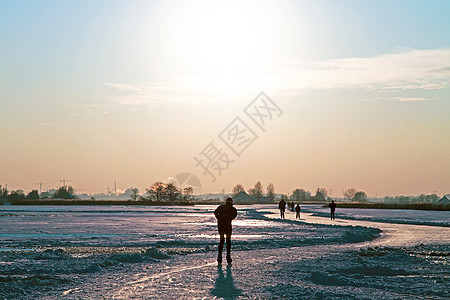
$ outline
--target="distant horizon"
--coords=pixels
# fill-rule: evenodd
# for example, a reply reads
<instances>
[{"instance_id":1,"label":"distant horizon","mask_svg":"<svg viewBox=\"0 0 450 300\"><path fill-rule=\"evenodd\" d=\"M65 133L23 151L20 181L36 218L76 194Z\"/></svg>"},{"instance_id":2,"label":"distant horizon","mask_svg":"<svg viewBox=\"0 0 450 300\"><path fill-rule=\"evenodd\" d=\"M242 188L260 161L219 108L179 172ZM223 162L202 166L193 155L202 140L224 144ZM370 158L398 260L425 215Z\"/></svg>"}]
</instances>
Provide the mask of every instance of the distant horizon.
<instances>
[{"instance_id":1,"label":"distant horizon","mask_svg":"<svg viewBox=\"0 0 450 300\"><path fill-rule=\"evenodd\" d=\"M140 196L146 193L146 189L152 185L150 183L148 187L142 189L136 186L132 186L125 188L119 188L117 192L111 191L106 190L105 192L81 192L74 186L67 184L75 189L75 195L97 196L108 197L112 198L121 196L125 195L126 191L132 188L138 188ZM420 196L422 194L426 195L430 195L434 194L440 197L446 196L450 195L450 193L439 193L436 191L430 193L408 194L397 194L375 195L371 195L366 193L368 198L373 199L380 199L384 198L388 196L395 197L401 196L414 197ZM194 196L215 195L233 195L231 188L230 191L211 191L198 193L194 193ZM275 189L275 195L278 196L282 195L286 195L290 196L294 190L298 188L302 190L302 187L296 187L291 190L287 192L280 192ZM9 192L18 190L22 190L26 195L33 190L37 190L39 193L39 188L33 188L29 190L25 190L18 188L10 190L8 185ZM39 194L55 191L62 187L62 186L53 187L43 190ZM330 198L345 199L343 192L340 196L333 193L331 195L327 194ZM313 190L303 189L310 192L313 196L317 189L317 188ZM249 189L254 188L253 187L245 188L245 192L249 194ZM0 184L1 187L5 187L5 185ZM264 195L268 194L265 191L263 194ZM364 190L356 190L365 192Z\"/></svg>"}]
</instances>

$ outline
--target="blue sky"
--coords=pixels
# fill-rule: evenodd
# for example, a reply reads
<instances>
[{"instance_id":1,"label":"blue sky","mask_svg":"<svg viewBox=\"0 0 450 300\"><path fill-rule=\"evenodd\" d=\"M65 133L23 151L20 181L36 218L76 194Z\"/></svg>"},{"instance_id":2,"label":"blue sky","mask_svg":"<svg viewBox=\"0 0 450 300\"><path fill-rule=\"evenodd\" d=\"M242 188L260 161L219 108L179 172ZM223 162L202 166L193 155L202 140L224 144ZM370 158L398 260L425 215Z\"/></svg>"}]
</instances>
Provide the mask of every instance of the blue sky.
<instances>
[{"instance_id":1,"label":"blue sky","mask_svg":"<svg viewBox=\"0 0 450 300\"><path fill-rule=\"evenodd\" d=\"M174 1L169 3L161 1L0 1L0 135L9 143L0 150L0 184L8 183L12 187L30 189L40 180L57 183L60 177L75 177L78 189L87 192L102 191L116 179L124 187L137 186L142 189L151 183L187 171L198 175L207 191L229 190L239 182L250 188L258 179L267 184L272 181L283 193L299 187L311 189L321 186L336 190L352 187L362 189L370 194L449 193L450 144L445 137L450 130L449 113L450 40L449 1L246 1L240 2ZM286 111L283 117L216 183L209 182L195 166L192 157L212 139L263 89ZM257 163L284 151L288 152L284 160L269 160L266 168L260 169ZM328 140L338 151L316 149L321 140ZM285 148L293 141L306 144L302 151ZM393 173L392 184L379 183L385 173ZM408 176L398 182L398 173L411 166ZM360 140L377 153L370 153L356 145ZM302 172L291 165L300 165L315 161ZM435 174L432 180L422 178L424 173ZM270 171L278 168L287 172L277 171L274 177ZM394 134L402 136L396 144Z\"/></svg>"}]
</instances>

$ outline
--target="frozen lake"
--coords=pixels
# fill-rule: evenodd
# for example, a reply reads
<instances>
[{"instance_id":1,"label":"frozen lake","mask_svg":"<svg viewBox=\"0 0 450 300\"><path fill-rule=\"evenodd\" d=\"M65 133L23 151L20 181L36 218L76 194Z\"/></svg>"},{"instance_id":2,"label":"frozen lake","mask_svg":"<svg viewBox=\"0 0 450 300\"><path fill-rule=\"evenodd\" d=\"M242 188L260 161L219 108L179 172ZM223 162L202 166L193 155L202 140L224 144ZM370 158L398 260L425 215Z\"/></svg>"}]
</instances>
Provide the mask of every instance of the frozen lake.
<instances>
[{"instance_id":1,"label":"frozen lake","mask_svg":"<svg viewBox=\"0 0 450 300\"><path fill-rule=\"evenodd\" d=\"M45 247L109 247L113 248L122 247L170 247L174 249L183 247L183 251L195 251L216 245L218 239L216 220L213 214L215 206L157 207L81 206L77 207L63 206L38 206L20 207L4 206L1 212L0 225L0 248L7 249L39 249ZM317 243L316 238L318 231L324 240L336 242L337 232L330 230L319 229L312 227L299 231L291 224L277 222L265 218L257 211L274 207L261 205L259 206L238 206L239 214L237 218L233 223L235 246L239 249L248 247L279 247L290 246L301 240L305 243ZM365 235L367 230L362 230L360 234Z\"/></svg>"},{"instance_id":2,"label":"frozen lake","mask_svg":"<svg viewBox=\"0 0 450 300\"><path fill-rule=\"evenodd\" d=\"M216 206L167 206L163 207L133 206L0 206L0 280L7 284L0 294L1 298L72 297L93 297L104 295L126 297L133 296L157 299L159 294L148 289L126 289L125 295L123 286L132 287L153 284L160 290L173 290L174 286L167 283L155 283L154 275L135 275L145 266L150 274L160 274L161 269L175 269L173 273L193 272L192 267L184 265L190 260L194 262L193 270L216 267L215 258L218 239L216 221L213 212ZM336 221L328 221L328 210L319 206L302 206L302 220L296 221L292 212L286 212L287 220L279 220L275 205L254 205L250 206L237 206L239 216L233 223L233 254L236 262L256 251L258 256L277 257L277 253L289 251L310 260L316 259L332 250L341 253L348 251L364 251L368 247L377 247L378 254L386 252L383 247L410 247L408 257L431 256L441 269L438 277L444 285L448 284L449 212L392 210L348 209L337 209ZM214 298L216 294L206 291L204 284L193 282L195 292L185 291L186 298L199 297ZM92 274L109 278L103 282L107 285L102 289L95 289ZM315 285L326 286L319 278L331 276L328 270L307 281ZM256 268L258 261L251 264L245 259L246 268ZM236 296L246 295L245 283ZM259 297L268 296L264 283ZM293 258L280 256L280 265ZM379 272L394 272L387 267ZM260 268L266 268L266 263L260 262ZM337 282L350 282L346 277ZM205 274L197 280L213 276ZM123 287L114 286L122 280ZM198 260L208 259L205 265ZM84 290L79 288L80 284L85 284ZM435 293L438 298L445 294Z\"/></svg>"}]
</instances>

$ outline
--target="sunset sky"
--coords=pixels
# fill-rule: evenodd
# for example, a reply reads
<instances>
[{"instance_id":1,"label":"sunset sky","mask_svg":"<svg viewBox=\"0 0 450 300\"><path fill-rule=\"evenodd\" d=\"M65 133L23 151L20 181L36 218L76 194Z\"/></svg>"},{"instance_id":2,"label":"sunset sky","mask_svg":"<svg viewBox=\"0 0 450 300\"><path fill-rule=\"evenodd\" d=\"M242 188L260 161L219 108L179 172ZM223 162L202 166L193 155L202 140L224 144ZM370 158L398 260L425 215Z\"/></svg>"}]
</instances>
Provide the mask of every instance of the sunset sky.
<instances>
[{"instance_id":1,"label":"sunset sky","mask_svg":"<svg viewBox=\"0 0 450 300\"><path fill-rule=\"evenodd\" d=\"M341 197L343 189L352 188L365 191L369 196L436 194L450 194L450 1L348 1L101 1L26 1L2 0L0 6L0 184L29 192L40 180L56 188L64 177L81 193L105 192L116 180L119 188L137 187L142 191L156 181L164 181L182 172L192 173L200 179L204 192L229 192L237 182L249 190L259 179L264 187L273 182L276 193L287 193L296 188L311 190L321 187L331 190L332 196ZM265 111L264 126L260 127L247 113L262 98L255 99L261 92L266 94L265 100L273 110ZM214 145L220 152L208 170L216 177L214 181L195 160L203 157L209 145ZM232 142L241 148L237 155L225 142L236 127L242 135ZM225 165L224 153L231 162L219 175L214 166Z\"/></svg>"}]
</instances>

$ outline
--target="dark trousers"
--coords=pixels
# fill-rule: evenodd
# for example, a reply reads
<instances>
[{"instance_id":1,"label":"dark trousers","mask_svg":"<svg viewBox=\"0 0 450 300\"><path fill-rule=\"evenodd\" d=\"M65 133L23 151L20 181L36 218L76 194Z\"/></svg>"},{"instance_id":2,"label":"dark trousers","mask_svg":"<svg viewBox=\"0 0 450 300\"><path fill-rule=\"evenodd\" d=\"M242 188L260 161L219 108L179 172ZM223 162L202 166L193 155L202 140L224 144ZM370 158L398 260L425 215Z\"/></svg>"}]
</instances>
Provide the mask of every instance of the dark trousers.
<instances>
[{"instance_id":1,"label":"dark trousers","mask_svg":"<svg viewBox=\"0 0 450 300\"><path fill-rule=\"evenodd\" d=\"M334 220L335 218L335 211L333 210L331 210L331 220Z\"/></svg>"},{"instance_id":2,"label":"dark trousers","mask_svg":"<svg viewBox=\"0 0 450 300\"><path fill-rule=\"evenodd\" d=\"M296 218L300 219L300 212L296 212Z\"/></svg>"},{"instance_id":3,"label":"dark trousers","mask_svg":"<svg viewBox=\"0 0 450 300\"><path fill-rule=\"evenodd\" d=\"M222 257L223 248L225 241L225 234L226 236L226 246L227 256L230 256L231 250L231 232L227 233L223 232L219 232L220 238L219 246L218 251L218 256L221 257Z\"/></svg>"}]
</instances>

